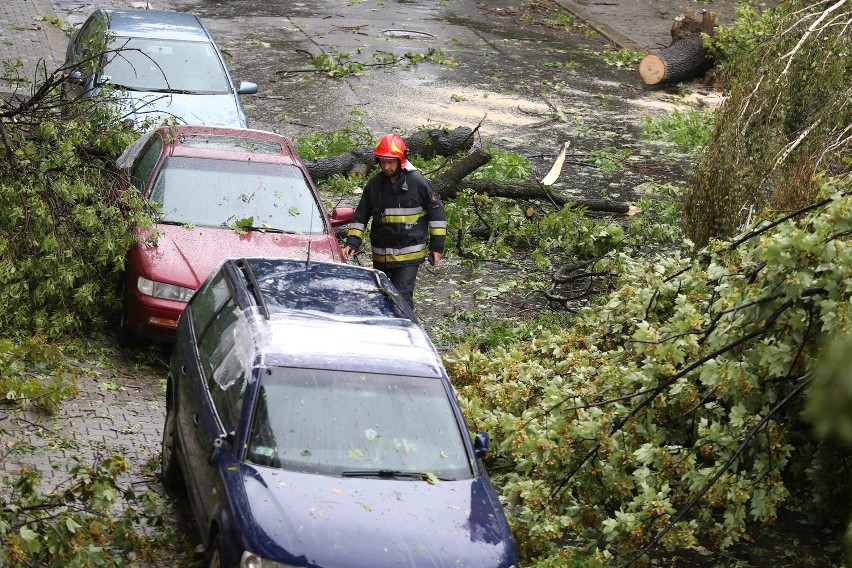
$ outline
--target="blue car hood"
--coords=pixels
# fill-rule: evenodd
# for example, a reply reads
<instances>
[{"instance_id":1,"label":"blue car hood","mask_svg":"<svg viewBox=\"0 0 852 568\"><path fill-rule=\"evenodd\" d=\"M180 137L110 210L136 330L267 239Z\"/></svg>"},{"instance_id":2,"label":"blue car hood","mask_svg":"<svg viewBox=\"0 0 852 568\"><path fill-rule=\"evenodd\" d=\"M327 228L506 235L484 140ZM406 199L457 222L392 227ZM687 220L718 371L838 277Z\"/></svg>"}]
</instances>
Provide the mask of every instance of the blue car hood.
<instances>
[{"instance_id":1,"label":"blue car hood","mask_svg":"<svg viewBox=\"0 0 852 568\"><path fill-rule=\"evenodd\" d=\"M126 91L119 102L122 113L139 125L147 119L154 119L158 125L163 122L174 118L180 123L195 125L222 126L238 128L247 128L245 117L240 112L236 96L232 94L188 94L154 93L138 91Z\"/></svg>"},{"instance_id":2,"label":"blue car hood","mask_svg":"<svg viewBox=\"0 0 852 568\"><path fill-rule=\"evenodd\" d=\"M245 532L254 534L254 542L245 542L248 548L264 557L282 562L313 566L344 566L348 568L423 567L507 568L515 562L514 544L500 504L485 477L459 481L441 481L433 485L423 481L366 478L344 478L291 472L242 464L239 472L251 514L243 520Z\"/></svg>"}]
</instances>

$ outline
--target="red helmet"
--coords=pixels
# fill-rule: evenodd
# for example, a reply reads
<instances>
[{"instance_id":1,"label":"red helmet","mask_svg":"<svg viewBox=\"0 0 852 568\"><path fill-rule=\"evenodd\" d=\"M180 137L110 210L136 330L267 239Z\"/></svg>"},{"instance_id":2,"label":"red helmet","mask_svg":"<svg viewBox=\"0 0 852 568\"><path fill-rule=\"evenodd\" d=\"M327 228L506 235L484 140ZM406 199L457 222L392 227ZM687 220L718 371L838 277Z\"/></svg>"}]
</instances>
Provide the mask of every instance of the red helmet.
<instances>
[{"instance_id":1,"label":"red helmet","mask_svg":"<svg viewBox=\"0 0 852 568\"><path fill-rule=\"evenodd\" d=\"M394 133L389 133L382 137L379 141L374 151L374 156L377 160L379 157L390 158L396 158L400 160L400 168L403 169L407 166L406 154L407 150L406 145L402 138L398 135Z\"/></svg>"}]
</instances>

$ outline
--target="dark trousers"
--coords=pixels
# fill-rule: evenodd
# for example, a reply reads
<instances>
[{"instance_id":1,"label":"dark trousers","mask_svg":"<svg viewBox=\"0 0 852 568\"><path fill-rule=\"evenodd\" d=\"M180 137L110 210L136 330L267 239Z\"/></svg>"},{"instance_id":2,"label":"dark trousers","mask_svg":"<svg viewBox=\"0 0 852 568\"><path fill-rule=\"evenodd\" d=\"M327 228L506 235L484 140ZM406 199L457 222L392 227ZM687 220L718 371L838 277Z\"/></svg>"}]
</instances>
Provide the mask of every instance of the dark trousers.
<instances>
[{"instance_id":1,"label":"dark trousers","mask_svg":"<svg viewBox=\"0 0 852 568\"><path fill-rule=\"evenodd\" d=\"M413 293L415 288L416 278L420 264L397 265L381 263L374 263L374 268L385 273L400 293L406 300L410 307L414 307Z\"/></svg>"}]
</instances>

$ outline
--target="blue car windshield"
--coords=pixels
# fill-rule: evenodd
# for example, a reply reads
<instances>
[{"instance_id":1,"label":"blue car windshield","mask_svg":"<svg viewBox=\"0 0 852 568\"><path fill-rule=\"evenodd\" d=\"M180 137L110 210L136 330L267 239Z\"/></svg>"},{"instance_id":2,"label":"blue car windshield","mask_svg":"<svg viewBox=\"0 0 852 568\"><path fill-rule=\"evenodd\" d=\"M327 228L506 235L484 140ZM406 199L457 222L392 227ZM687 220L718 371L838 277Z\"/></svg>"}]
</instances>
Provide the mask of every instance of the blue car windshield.
<instances>
[{"instance_id":1,"label":"blue car windshield","mask_svg":"<svg viewBox=\"0 0 852 568\"><path fill-rule=\"evenodd\" d=\"M263 373L249 438L247 462L294 471L333 475L383 471L428 473L440 479L469 479L473 474L462 437L462 432L450 399L441 379L320 370L271 367Z\"/></svg>"},{"instance_id":2,"label":"blue car windshield","mask_svg":"<svg viewBox=\"0 0 852 568\"><path fill-rule=\"evenodd\" d=\"M273 164L241 160L170 157L162 165L153 184L148 200L157 212L155 221L160 222L210 227L255 228L299 234L324 234L325 222L318 202L299 167L285 164Z\"/></svg>"},{"instance_id":3,"label":"blue car windshield","mask_svg":"<svg viewBox=\"0 0 852 568\"><path fill-rule=\"evenodd\" d=\"M200 94L226 94L231 92L231 86L220 58L212 43L168 40L149 38L119 38L112 42L111 49L120 51L108 53L102 73L102 80L113 85L137 91L170 92L182 92Z\"/></svg>"}]
</instances>

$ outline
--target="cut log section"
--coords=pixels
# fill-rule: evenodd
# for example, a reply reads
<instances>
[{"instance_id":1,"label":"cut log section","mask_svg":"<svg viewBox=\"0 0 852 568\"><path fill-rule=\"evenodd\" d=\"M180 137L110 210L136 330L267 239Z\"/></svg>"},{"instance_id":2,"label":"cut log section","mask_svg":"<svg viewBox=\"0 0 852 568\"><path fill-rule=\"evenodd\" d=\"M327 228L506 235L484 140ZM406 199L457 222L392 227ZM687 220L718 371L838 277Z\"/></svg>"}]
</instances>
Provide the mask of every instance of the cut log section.
<instances>
[{"instance_id":1,"label":"cut log section","mask_svg":"<svg viewBox=\"0 0 852 568\"><path fill-rule=\"evenodd\" d=\"M703 10L699 12L692 12L681 14L674 19L671 29L672 42L669 47L645 56L639 63L638 72L644 83L648 85L672 84L702 76L712 67L703 44L703 33L712 41L715 35L714 29L716 20L716 13Z\"/></svg>"},{"instance_id":2,"label":"cut log section","mask_svg":"<svg viewBox=\"0 0 852 568\"><path fill-rule=\"evenodd\" d=\"M661 50L657 53L647 55L640 60L638 71L641 78L646 85L656 85L677 83L703 75L710 67L701 35L695 35L675 42L668 48Z\"/></svg>"}]
</instances>

